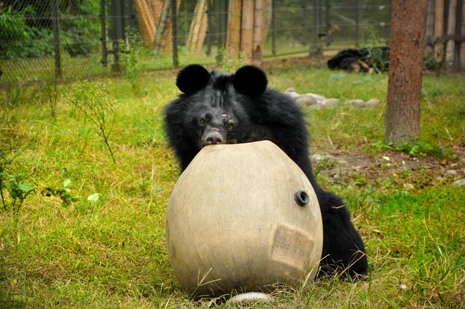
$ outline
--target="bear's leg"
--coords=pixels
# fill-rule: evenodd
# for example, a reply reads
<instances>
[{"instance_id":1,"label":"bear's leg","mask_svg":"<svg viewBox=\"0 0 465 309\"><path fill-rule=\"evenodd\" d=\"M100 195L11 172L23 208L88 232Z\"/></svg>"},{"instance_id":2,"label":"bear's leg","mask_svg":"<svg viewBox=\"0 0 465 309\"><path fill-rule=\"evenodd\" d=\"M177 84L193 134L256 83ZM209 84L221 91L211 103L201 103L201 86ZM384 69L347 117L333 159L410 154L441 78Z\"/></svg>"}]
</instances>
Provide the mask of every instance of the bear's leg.
<instances>
[{"instance_id":1,"label":"bear's leg","mask_svg":"<svg viewBox=\"0 0 465 309\"><path fill-rule=\"evenodd\" d=\"M361 237L356 230L350 219L350 213L341 198L334 194L318 188L316 194L319 201L322 214L324 235L322 258L321 264L323 273L329 274L333 272L346 272L351 276L363 275L364 276L368 274L368 264L363 241Z\"/></svg>"}]
</instances>

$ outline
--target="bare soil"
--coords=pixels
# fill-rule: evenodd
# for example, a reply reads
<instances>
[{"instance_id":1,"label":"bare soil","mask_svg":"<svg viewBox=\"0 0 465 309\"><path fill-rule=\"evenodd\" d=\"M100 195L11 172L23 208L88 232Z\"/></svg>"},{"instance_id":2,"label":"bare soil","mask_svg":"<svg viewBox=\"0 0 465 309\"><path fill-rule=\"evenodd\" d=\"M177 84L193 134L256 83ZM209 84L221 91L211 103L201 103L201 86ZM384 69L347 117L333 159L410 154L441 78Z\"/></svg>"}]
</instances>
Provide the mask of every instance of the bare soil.
<instances>
[{"instance_id":1,"label":"bare soil","mask_svg":"<svg viewBox=\"0 0 465 309\"><path fill-rule=\"evenodd\" d=\"M388 151L383 154L368 155L352 149L349 151L345 149L312 149L312 153L322 155L323 159L313 155L312 162L315 169L326 161L320 174L328 176L331 182L349 182L359 176L363 176L370 184L374 184L377 180L384 179L390 179L393 184L402 184L405 190L409 190L420 189L426 186L435 186L450 183L459 179L465 179L465 145L462 146L454 146L450 151L454 154L447 156L453 158L437 158L430 155L426 156L412 157L405 153L395 150ZM326 154L335 158L325 159Z\"/></svg>"}]
</instances>

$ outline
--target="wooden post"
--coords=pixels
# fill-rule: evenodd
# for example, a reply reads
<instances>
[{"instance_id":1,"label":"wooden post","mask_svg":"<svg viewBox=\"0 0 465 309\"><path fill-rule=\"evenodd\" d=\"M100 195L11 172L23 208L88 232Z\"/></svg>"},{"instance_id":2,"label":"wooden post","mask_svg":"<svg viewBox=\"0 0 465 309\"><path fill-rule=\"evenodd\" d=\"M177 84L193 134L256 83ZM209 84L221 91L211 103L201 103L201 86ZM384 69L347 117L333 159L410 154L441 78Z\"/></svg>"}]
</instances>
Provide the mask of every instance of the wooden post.
<instances>
[{"instance_id":1,"label":"wooden post","mask_svg":"<svg viewBox=\"0 0 465 309\"><path fill-rule=\"evenodd\" d=\"M437 37L443 36L444 32L444 0L436 0L435 19L435 25L434 36ZM437 62L441 62L444 58L444 47L441 41L437 43L435 43L434 50L435 59Z\"/></svg>"}]
</instances>

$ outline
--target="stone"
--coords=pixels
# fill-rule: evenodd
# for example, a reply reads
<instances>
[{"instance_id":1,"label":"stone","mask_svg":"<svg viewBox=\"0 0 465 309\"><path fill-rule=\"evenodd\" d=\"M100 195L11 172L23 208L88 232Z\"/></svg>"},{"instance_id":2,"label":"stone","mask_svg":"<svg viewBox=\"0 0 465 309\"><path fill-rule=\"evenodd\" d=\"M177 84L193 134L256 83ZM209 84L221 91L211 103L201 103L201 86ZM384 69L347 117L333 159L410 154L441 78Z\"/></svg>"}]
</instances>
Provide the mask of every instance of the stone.
<instances>
[{"instance_id":1,"label":"stone","mask_svg":"<svg viewBox=\"0 0 465 309\"><path fill-rule=\"evenodd\" d=\"M461 179L454 181L452 184L452 186L465 186L465 179Z\"/></svg>"},{"instance_id":2,"label":"stone","mask_svg":"<svg viewBox=\"0 0 465 309\"><path fill-rule=\"evenodd\" d=\"M317 99L313 96L312 95L308 95L304 94L306 95L301 95L295 98L295 100L299 105L303 106L307 106L314 105L318 103Z\"/></svg>"},{"instance_id":3,"label":"stone","mask_svg":"<svg viewBox=\"0 0 465 309\"><path fill-rule=\"evenodd\" d=\"M448 170L445 172L445 176L448 177L453 177L458 176L458 172L455 170Z\"/></svg>"},{"instance_id":4,"label":"stone","mask_svg":"<svg viewBox=\"0 0 465 309\"><path fill-rule=\"evenodd\" d=\"M377 99L371 99L369 100L365 103L367 108L374 107L372 106L377 105L381 102Z\"/></svg>"},{"instance_id":5,"label":"stone","mask_svg":"<svg viewBox=\"0 0 465 309\"><path fill-rule=\"evenodd\" d=\"M350 100L343 104L348 104L352 107L359 108L364 108L366 107L366 103L363 100L357 99L353 100Z\"/></svg>"},{"instance_id":6,"label":"stone","mask_svg":"<svg viewBox=\"0 0 465 309\"><path fill-rule=\"evenodd\" d=\"M323 101L327 99L326 97L316 94L311 93L307 93L306 95L310 95L316 98L318 102L319 101Z\"/></svg>"},{"instance_id":7,"label":"stone","mask_svg":"<svg viewBox=\"0 0 465 309\"><path fill-rule=\"evenodd\" d=\"M327 99L321 102L322 105L326 107L328 107L337 106L339 103L339 99L334 98L331 98Z\"/></svg>"}]
</instances>

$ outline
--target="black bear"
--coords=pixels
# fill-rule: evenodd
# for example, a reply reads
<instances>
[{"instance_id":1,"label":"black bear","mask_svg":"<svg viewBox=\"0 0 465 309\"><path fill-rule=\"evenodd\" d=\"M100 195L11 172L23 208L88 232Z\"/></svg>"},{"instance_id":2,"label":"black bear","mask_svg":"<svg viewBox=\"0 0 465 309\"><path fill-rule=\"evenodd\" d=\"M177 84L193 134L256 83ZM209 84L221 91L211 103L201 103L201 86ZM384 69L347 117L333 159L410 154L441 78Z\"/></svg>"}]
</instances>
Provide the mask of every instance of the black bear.
<instances>
[{"instance_id":1,"label":"black bear","mask_svg":"<svg viewBox=\"0 0 465 309\"><path fill-rule=\"evenodd\" d=\"M286 153L303 171L310 181L316 193L322 213L324 234L323 238L322 269L323 273L332 273L336 270L341 273L347 273L352 276L367 275L368 265L363 242L350 220L350 214L342 199L336 195L321 188L315 179L309 157L309 136L303 111L289 96L267 87L267 78L265 72L254 66L243 66L234 75L216 71L209 72L201 65L193 64L185 67L178 74L176 84L182 93L178 98L170 102L164 109L166 133L170 144L175 151L183 171L197 154L205 145L231 143L244 143L262 140L272 141Z\"/></svg>"},{"instance_id":2,"label":"black bear","mask_svg":"<svg viewBox=\"0 0 465 309\"><path fill-rule=\"evenodd\" d=\"M390 47L383 46L381 47L372 47L357 49L346 49L341 51L332 58L328 60L327 64L330 69L340 69L348 71L365 72L369 72L371 67L377 72L387 72L389 69Z\"/></svg>"}]
</instances>

